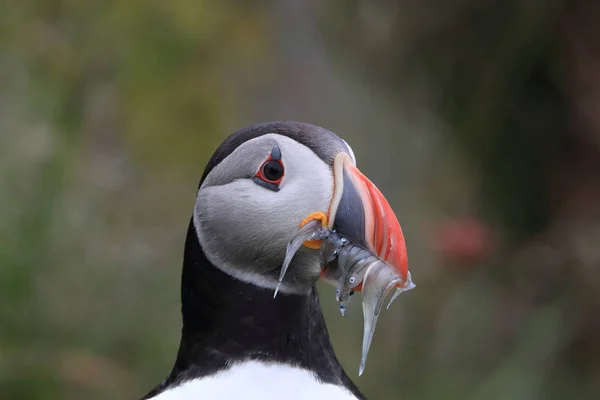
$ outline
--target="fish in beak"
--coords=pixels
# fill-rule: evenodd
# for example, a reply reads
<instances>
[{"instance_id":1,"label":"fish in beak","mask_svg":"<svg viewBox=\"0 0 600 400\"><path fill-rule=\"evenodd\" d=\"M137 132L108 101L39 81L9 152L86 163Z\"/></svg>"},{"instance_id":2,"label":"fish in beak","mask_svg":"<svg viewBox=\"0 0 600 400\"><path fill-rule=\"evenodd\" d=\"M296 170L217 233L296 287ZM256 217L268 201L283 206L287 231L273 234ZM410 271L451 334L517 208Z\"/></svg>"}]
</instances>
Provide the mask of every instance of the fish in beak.
<instances>
[{"instance_id":1,"label":"fish in beak","mask_svg":"<svg viewBox=\"0 0 600 400\"><path fill-rule=\"evenodd\" d=\"M334 168L335 191L329 213L329 228L334 230L355 244L362 246L393 267L404 282L409 278L408 263L405 241L400 225L391 207L379 189L364 175L357 168L350 157L345 153L339 153L335 160Z\"/></svg>"},{"instance_id":2,"label":"fish in beak","mask_svg":"<svg viewBox=\"0 0 600 400\"><path fill-rule=\"evenodd\" d=\"M339 153L334 160L334 191L328 213L316 212L310 215L303 221L297 234L290 240L280 277L280 283L295 252L303 245L321 251L322 268L321 277L327 282L337 287L336 296L342 316L353 292L361 292L364 321L364 329L362 353L359 375L363 373L368 353L375 329L377 320L385 298L395 287L396 291L388 305L401 293L414 288L409 269L405 241L400 225L391 207L379 189L357 169L351 157L345 153Z\"/></svg>"},{"instance_id":3,"label":"fish in beak","mask_svg":"<svg viewBox=\"0 0 600 400\"><path fill-rule=\"evenodd\" d=\"M387 306L402 292L414 288L408 268L408 261L405 240L398 220L390 205L379 189L365 176L361 173L347 154L341 153L335 158L334 167L335 191L329 215L329 228L350 242L338 251L337 265L332 265L332 271L325 267L323 274L324 280L335 275L338 279L338 295L342 312L353 291L362 291L364 321L364 332L361 364L359 374L363 372L378 317L385 298L396 287L396 292Z\"/></svg>"}]
</instances>

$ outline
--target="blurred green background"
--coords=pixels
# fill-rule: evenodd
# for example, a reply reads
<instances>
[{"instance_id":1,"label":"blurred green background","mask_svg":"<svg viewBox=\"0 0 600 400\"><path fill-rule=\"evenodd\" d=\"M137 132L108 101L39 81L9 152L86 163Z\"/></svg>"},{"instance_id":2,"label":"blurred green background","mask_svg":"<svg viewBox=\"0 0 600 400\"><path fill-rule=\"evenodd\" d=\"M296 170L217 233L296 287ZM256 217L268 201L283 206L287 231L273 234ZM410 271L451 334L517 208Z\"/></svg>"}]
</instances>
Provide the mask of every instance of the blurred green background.
<instances>
[{"instance_id":1,"label":"blurred green background","mask_svg":"<svg viewBox=\"0 0 600 400\"><path fill-rule=\"evenodd\" d=\"M371 399L600 399L600 2L589 0L455 0L373 0L151 1L0 0L0 399L138 399L166 376L174 360L180 335L179 284L184 239L200 175L210 155L226 136L244 125L271 120L298 120L317 124L336 132L352 145L360 167L388 197L404 229L416 290L403 295L380 319L364 376L357 377L363 319L357 303L343 319L337 310L333 287L318 287L337 355L355 382Z\"/></svg>"}]
</instances>

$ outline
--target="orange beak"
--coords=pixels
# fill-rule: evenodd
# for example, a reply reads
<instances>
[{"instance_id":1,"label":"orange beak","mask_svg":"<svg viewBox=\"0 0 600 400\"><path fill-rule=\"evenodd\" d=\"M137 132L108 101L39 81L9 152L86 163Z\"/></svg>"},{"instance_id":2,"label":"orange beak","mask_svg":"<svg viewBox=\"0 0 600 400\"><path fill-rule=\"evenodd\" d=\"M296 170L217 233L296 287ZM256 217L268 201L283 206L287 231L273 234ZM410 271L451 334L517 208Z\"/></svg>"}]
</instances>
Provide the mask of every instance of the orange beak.
<instances>
[{"instance_id":1,"label":"orange beak","mask_svg":"<svg viewBox=\"0 0 600 400\"><path fill-rule=\"evenodd\" d=\"M363 246L395 269L403 280L396 287L400 287L408 280L408 262L405 242L403 233L397 218L388 202L379 189L364 175L357 168L350 157L344 153L339 153L335 160L334 166L335 191L329 213L329 228L334 229L352 242ZM355 289L361 291L362 284Z\"/></svg>"}]
</instances>

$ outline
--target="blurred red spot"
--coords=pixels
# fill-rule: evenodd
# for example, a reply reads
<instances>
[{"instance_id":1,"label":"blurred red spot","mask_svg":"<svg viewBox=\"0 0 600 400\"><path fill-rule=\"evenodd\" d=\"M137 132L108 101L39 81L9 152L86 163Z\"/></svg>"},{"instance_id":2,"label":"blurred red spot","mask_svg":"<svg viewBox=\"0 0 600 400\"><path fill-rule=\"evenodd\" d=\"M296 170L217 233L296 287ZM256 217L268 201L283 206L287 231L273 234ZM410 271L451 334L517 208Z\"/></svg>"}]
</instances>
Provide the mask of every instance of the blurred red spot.
<instances>
[{"instance_id":1,"label":"blurred red spot","mask_svg":"<svg viewBox=\"0 0 600 400\"><path fill-rule=\"evenodd\" d=\"M434 240L433 247L438 252L447 260L469 266L480 261L490 254L492 247L492 237L490 229L482 222L474 218L464 218L447 221L441 224L434 231Z\"/></svg>"}]
</instances>

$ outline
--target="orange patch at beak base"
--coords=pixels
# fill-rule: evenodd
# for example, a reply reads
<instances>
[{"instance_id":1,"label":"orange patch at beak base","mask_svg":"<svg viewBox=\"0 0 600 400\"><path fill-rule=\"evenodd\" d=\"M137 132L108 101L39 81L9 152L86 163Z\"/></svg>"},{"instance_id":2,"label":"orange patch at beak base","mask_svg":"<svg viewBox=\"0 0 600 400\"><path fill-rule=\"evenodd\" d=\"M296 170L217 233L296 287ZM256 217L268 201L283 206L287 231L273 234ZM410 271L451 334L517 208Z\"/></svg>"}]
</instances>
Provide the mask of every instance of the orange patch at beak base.
<instances>
[{"instance_id":1,"label":"orange patch at beak base","mask_svg":"<svg viewBox=\"0 0 600 400\"><path fill-rule=\"evenodd\" d=\"M304 227L309 221L317 220L321 221L322 227L327 227L328 219L327 215L324 212L318 211L310 214L304 219L300 222L300 228ZM306 247L317 250L321 248L322 240L312 240L310 241L306 241L302 244Z\"/></svg>"}]
</instances>

